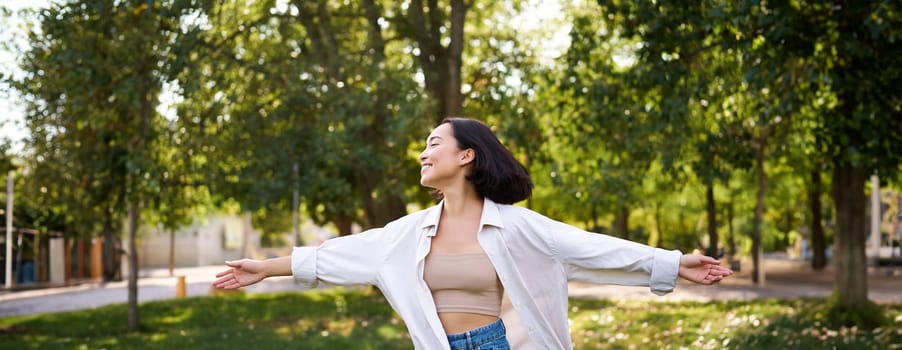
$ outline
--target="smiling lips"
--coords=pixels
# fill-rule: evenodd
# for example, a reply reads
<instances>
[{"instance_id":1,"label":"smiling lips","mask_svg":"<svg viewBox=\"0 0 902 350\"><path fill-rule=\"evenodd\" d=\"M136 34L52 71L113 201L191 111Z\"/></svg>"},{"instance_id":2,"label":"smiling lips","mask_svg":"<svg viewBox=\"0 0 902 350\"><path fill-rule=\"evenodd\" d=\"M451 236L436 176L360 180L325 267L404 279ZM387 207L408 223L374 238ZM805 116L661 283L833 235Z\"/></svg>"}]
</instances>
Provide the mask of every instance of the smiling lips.
<instances>
[{"instance_id":1,"label":"smiling lips","mask_svg":"<svg viewBox=\"0 0 902 350\"><path fill-rule=\"evenodd\" d=\"M421 164L421 172L432 167L432 164L430 163L425 163Z\"/></svg>"}]
</instances>

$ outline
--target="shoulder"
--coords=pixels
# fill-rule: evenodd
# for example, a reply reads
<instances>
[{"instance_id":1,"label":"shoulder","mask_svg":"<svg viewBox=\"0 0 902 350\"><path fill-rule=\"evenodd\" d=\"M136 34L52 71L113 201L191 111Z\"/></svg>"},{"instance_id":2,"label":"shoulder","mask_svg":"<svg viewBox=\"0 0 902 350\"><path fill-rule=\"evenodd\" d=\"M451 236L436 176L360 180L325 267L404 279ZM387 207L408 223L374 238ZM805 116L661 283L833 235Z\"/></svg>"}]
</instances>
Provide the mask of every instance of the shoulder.
<instances>
[{"instance_id":1,"label":"shoulder","mask_svg":"<svg viewBox=\"0 0 902 350\"><path fill-rule=\"evenodd\" d=\"M501 223L501 228L502 236L511 249L526 251L533 251L545 255L552 255L553 247L552 227L550 225L553 221L543 215L524 207L513 205L496 204Z\"/></svg>"},{"instance_id":2,"label":"shoulder","mask_svg":"<svg viewBox=\"0 0 902 350\"><path fill-rule=\"evenodd\" d=\"M383 229L387 231L398 232L414 232L426 225L429 221L431 216L438 216L436 205L428 208L411 213L394 220L386 224Z\"/></svg>"},{"instance_id":3,"label":"shoulder","mask_svg":"<svg viewBox=\"0 0 902 350\"><path fill-rule=\"evenodd\" d=\"M538 238L542 240L548 240L551 232L550 226L553 221L545 216L528 208L514 205L496 204L503 231L514 233L519 236L527 237L528 236Z\"/></svg>"},{"instance_id":4,"label":"shoulder","mask_svg":"<svg viewBox=\"0 0 902 350\"><path fill-rule=\"evenodd\" d=\"M496 204L499 213L505 226L509 225L519 226L523 225L530 226L545 225L550 219L543 215L528 208L514 205L502 204Z\"/></svg>"},{"instance_id":5,"label":"shoulder","mask_svg":"<svg viewBox=\"0 0 902 350\"><path fill-rule=\"evenodd\" d=\"M413 238L423 231L421 222L428 211L423 210L403 216L385 224L384 226L371 228L359 233L335 238L332 240L346 240L349 242L353 242L363 249L375 249L389 251L404 246L404 242L416 242Z\"/></svg>"}]
</instances>

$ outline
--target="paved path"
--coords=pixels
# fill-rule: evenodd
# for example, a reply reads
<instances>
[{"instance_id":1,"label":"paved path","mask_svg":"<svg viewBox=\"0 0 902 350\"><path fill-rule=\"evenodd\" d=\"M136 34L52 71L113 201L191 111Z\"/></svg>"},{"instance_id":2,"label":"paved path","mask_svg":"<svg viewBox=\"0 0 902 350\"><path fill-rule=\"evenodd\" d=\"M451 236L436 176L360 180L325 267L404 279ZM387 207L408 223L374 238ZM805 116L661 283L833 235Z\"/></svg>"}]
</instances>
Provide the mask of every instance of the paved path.
<instances>
[{"instance_id":1,"label":"paved path","mask_svg":"<svg viewBox=\"0 0 902 350\"><path fill-rule=\"evenodd\" d=\"M767 260L766 265L766 287L758 287L751 282L749 264L743 264L744 269L716 286L703 286L681 281L676 291L665 296L657 296L650 293L647 287L633 287L571 283L570 292L571 297L677 301L741 300L777 297L826 297L832 292L832 273L830 269L814 272L801 262L782 260ZM11 292L0 292L0 317L93 308L114 303L125 303L127 299L127 282L89 283L73 286ZM869 270L869 295L872 300L881 303L902 303L902 268L883 268ZM139 302L174 298L177 278L169 276L168 269L142 269L142 276L139 280ZM223 270L225 266L207 266L194 268L180 268L175 270L175 275L185 275L188 296L202 296L211 294L210 284L214 279L216 273ZM300 286L296 285L290 277L268 279L245 290L250 293L299 290Z\"/></svg>"},{"instance_id":2,"label":"paved path","mask_svg":"<svg viewBox=\"0 0 902 350\"><path fill-rule=\"evenodd\" d=\"M758 286L753 283L751 277L751 262L745 262L741 271L713 286L704 286L681 280L674 292L663 296L658 296L650 293L647 287L632 287L599 285L584 283L570 283L570 297L577 297L672 301L746 300L751 299L799 297L806 298L823 298L832 294L834 274L832 266L820 271L813 271L807 263L799 261L780 259L765 260L765 286ZM869 298L878 303L902 303L902 267L869 268L868 273Z\"/></svg>"},{"instance_id":3,"label":"paved path","mask_svg":"<svg viewBox=\"0 0 902 350\"><path fill-rule=\"evenodd\" d=\"M0 292L0 316L22 315L93 308L110 304L127 302L127 281L106 283L86 283L74 286L40 289L12 292ZM146 269L141 271L139 282L138 301L142 302L174 298L176 295L175 288L178 278L169 276L168 269ZM201 296L210 295L211 285L216 273L226 269L225 265L188 268L175 268L174 276L184 275L186 280L186 295L191 296ZM256 293L295 290L300 289L290 277L269 278L246 289L247 292Z\"/></svg>"}]
</instances>

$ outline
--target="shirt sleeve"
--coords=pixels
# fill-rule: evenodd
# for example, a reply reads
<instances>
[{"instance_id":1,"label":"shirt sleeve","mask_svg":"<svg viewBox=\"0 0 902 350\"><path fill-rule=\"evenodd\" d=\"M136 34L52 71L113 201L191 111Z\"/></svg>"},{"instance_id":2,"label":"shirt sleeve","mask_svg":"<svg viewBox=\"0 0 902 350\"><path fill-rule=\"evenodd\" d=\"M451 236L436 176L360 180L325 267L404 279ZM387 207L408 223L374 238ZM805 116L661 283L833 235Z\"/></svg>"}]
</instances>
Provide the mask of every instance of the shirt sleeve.
<instances>
[{"instance_id":1,"label":"shirt sleeve","mask_svg":"<svg viewBox=\"0 0 902 350\"><path fill-rule=\"evenodd\" d=\"M552 238L552 249L557 259L566 267L568 279L593 283L641 286L649 286L653 294L662 295L670 292L675 288L678 276L681 252L677 250L665 250L602 234L587 232L563 223L548 219L546 227Z\"/></svg>"},{"instance_id":2,"label":"shirt sleeve","mask_svg":"<svg viewBox=\"0 0 902 350\"><path fill-rule=\"evenodd\" d=\"M379 271L384 262L388 249L386 242L386 234L383 228L377 228L360 233L326 240L320 247L294 247L291 256L291 267L293 276L297 282L311 288L316 286L320 281L332 284L347 285L374 284Z\"/></svg>"}]
</instances>

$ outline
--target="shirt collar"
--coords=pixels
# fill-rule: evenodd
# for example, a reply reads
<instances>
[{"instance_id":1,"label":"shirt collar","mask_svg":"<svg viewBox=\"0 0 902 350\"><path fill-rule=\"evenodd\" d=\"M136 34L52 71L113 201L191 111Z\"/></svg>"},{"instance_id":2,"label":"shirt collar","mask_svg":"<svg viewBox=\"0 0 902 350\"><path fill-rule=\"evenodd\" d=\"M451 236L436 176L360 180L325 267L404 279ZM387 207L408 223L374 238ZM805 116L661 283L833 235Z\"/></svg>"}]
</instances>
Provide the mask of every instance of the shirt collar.
<instances>
[{"instance_id":1,"label":"shirt collar","mask_svg":"<svg viewBox=\"0 0 902 350\"><path fill-rule=\"evenodd\" d=\"M485 198L480 223L480 227L487 225L495 226L499 228L503 228L503 223L497 204L488 198ZM444 202L443 200L436 205L428 209L420 228L423 229L431 227L435 227L438 225ZM431 230L428 235L433 236L436 234L436 230Z\"/></svg>"},{"instance_id":2,"label":"shirt collar","mask_svg":"<svg viewBox=\"0 0 902 350\"><path fill-rule=\"evenodd\" d=\"M422 221L420 228L425 229L431 227L436 227L438 224L443 206L443 199L442 201L428 209L424 218ZM433 231L428 235L433 236L435 235L435 230L431 230Z\"/></svg>"},{"instance_id":3,"label":"shirt collar","mask_svg":"<svg viewBox=\"0 0 902 350\"><path fill-rule=\"evenodd\" d=\"M488 198L484 198L484 203L480 226L481 227L488 225L494 226L499 228L503 228L503 222L499 211L498 204L497 204Z\"/></svg>"}]
</instances>

